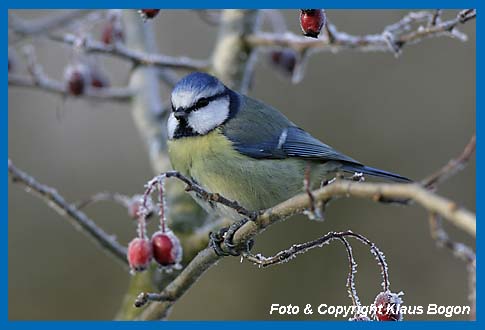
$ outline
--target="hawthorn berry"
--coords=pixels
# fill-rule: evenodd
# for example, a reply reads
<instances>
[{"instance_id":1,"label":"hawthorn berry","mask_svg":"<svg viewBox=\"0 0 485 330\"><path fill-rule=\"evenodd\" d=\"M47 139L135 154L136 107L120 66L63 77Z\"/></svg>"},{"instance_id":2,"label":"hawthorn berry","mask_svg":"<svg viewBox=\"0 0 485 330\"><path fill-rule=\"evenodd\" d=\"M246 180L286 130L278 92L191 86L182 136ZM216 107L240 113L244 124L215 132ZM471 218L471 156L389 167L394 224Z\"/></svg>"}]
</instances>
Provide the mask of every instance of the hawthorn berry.
<instances>
[{"instance_id":1,"label":"hawthorn berry","mask_svg":"<svg viewBox=\"0 0 485 330\"><path fill-rule=\"evenodd\" d=\"M182 248L179 240L175 234L170 230L160 231L154 233L151 239L153 255L153 257L158 264L163 267L167 266L171 266L179 264L182 258Z\"/></svg>"},{"instance_id":2,"label":"hawthorn berry","mask_svg":"<svg viewBox=\"0 0 485 330\"><path fill-rule=\"evenodd\" d=\"M94 67L92 67L90 72L91 74L91 78L90 83L91 81L91 86L95 88L102 88L109 87L110 83L108 78L104 71L103 72L100 68Z\"/></svg>"},{"instance_id":3,"label":"hawthorn berry","mask_svg":"<svg viewBox=\"0 0 485 330\"><path fill-rule=\"evenodd\" d=\"M141 16L144 20L152 19L157 16L160 10L161 9L140 9L139 12Z\"/></svg>"},{"instance_id":4,"label":"hawthorn berry","mask_svg":"<svg viewBox=\"0 0 485 330\"><path fill-rule=\"evenodd\" d=\"M152 248L150 243L148 239L144 238L134 238L129 244L128 249L127 256L130 267L133 272L142 271L148 267L150 262L152 258Z\"/></svg>"},{"instance_id":5,"label":"hawthorn berry","mask_svg":"<svg viewBox=\"0 0 485 330\"><path fill-rule=\"evenodd\" d=\"M380 321L401 321L403 317L401 312L400 307L403 302L401 298L402 292L397 294L389 291L378 293L375 299L374 304L376 308L375 318Z\"/></svg>"},{"instance_id":6,"label":"hawthorn berry","mask_svg":"<svg viewBox=\"0 0 485 330\"><path fill-rule=\"evenodd\" d=\"M273 65L284 73L291 75L294 71L297 61L297 56L294 50L288 49L284 49L280 50L276 50L272 51L270 55L270 59L272 64Z\"/></svg>"},{"instance_id":7,"label":"hawthorn berry","mask_svg":"<svg viewBox=\"0 0 485 330\"><path fill-rule=\"evenodd\" d=\"M124 41L124 36L119 11L112 10L108 15L108 19L102 28L101 37L101 41L107 45L114 44L119 41Z\"/></svg>"},{"instance_id":8,"label":"hawthorn berry","mask_svg":"<svg viewBox=\"0 0 485 330\"><path fill-rule=\"evenodd\" d=\"M77 96L82 95L85 91L87 87L90 83L90 75L89 70L86 65L82 64L78 64L76 65L71 65L67 66L64 72L64 77L66 84L67 89L70 94Z\"/></svg>"},{"instance_id":9,"label":"hawthorn berry","mask_svg":"<svg viewBox=\"0 0 485 330\"><path fill-rule=\"evenodd\" d=\"M324 9L300 9L300 25L304 35L308 37L318 38L322 28L326 22L326 17Z\"/></svg>"}]
</instances>

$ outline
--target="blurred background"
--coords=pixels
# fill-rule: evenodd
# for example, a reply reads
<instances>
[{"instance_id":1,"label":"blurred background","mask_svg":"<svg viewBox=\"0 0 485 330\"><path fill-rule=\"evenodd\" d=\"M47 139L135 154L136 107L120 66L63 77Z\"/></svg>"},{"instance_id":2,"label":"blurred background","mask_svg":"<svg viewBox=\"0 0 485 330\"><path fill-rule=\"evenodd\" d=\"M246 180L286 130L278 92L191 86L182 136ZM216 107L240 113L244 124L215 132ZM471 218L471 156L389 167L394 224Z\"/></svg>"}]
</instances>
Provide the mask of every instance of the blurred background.
<instances>
[{"instance_id":1,"label":"blurred background","mask_svg":"<svg viewBox=\"0 0 485 330\"><path fill-rule=\"evenodd\" d=\"M320 53L310 58L303 81L295 86L270 66L267 53L259 58L250 95L276 107L296 123L326 143L364 163L416 179L425 177L459 154L475 130L475 21L459 27L470 38L466 43L448 38L435 38L404 48L402 56L397 59L390 53ZM146 152L133 122L128 104L102 103L60 97L40 91L9 88L9 156L19 168L26 170L40 181L56 188L68 201L79 201L101 190L129 194L142 193L144 183L153 176ZM9 318L13 320L112 319L119 307L130 278L129 274L41 201L26 193L19 185L9 184ZM468 305L468 285L465 265L446 250L437 248L429 233L427 213L417 206L402 207L355 199L343 199L331 203L323 223L296 217L274 226L258 237L253 251L271 255L294 244L310 240L329 232L349 229L366 236L378 245L388 258L392 291L403 291L405 305ZM269 315L271 304L351 305L345 287L348 268L346 252L337 242L298 257L290 262L262 270L237 258L225 258L205 274L173 308L170 319L209 320L287 319L287 316ZM154 24L160 51L167 55L205 58L210 54L218 29L205 23L192 11L166 10L148 24ZM328 18L342 31L355 34L378 33L385 26L399 20L407 11L385 10L328 10ZM358 268L356 284L363 305L370 305L381 288L379 268L367 247L352 241ZM101 202L86 211L102 227L126 244L134 235L134 226L123 208ZM439 193L453 200L475 212L475 164L474 157L466 169L440 186ZM60 79L71 54L70 48L44 40L33 40L39 61L50 76ZM99 57L114 85L123 86L127 84L129 65L121 60ZM299 34L298 10L288 10L283 12L290 30ZM447 225L451 238L475 247L475 240ZM49 11L13 11L20 17L31 18L53 13ZM302 314L288 319L324 319L328 316ZM443 316L417 315L405 319L444 319ZM444 19L456 15L456 11L444 11ZM162 90L166 100L169 90Z\"/></svg>"}]
</instances>

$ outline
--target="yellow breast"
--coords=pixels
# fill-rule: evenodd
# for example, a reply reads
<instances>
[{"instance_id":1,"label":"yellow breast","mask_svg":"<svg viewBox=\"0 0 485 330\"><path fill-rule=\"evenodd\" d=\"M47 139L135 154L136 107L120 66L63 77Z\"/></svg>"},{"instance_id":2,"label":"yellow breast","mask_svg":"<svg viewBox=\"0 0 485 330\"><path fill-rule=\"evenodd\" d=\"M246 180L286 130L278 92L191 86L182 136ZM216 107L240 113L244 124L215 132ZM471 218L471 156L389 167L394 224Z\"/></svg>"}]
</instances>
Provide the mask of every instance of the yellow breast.
<instances>
[{"instance_id":1,"label":"yellow breast","mask_svg":"<svg viewBox=\"0 0 485 330\"><path fill-rule=\"evenodd\" d=\"M169 155L174 169L193 179L210 192L217 192L230 199L237 201L248 209L255 210L267 208L292 196L296 193L301 191L305 161L294 159L280 160L276 159L258 160L241 154L233 148L232 144L219 130L215 130L204 136L188 137L170 141L168 145Z\"/></svg>"},{"instance_id":2,"label":"yellow breast","mask_svg":"<svg viewBox=\"0 0 485 330\"><path fill-rule=\"evenodd\" d=\"M203 136L189 137L168 141L168 151L173 168L185 175L193 176L192 175L191 171L194 166L198 167L202 161L211 163L222 157L238 157L239 155L232 147L231 143L220 131L220 129L216 129L210 133Z\"/></svg>"}]
</instances>

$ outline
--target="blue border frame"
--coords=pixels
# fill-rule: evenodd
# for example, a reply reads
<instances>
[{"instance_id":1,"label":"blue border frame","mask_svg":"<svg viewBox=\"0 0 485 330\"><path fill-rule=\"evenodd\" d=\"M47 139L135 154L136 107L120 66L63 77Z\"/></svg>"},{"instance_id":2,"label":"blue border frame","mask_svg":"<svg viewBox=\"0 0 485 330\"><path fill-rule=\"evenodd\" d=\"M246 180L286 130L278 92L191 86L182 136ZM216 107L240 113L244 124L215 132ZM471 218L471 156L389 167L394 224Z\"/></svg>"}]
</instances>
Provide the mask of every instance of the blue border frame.
<instances>
[{"instance_id":1,"label":"blue border frame","mask_svg":"<svg viewBox=\"0 0 485 330\"><path fill-rule=\"evenodd\" d=\"M8 178L7 171L4 171L1 181L1 189L0 193L4 217L1 223L2 229L2 250L3 270L0 274L2 293L1 309L3 314L0 320L0 328L31 329L37 329L43 327L50 329L63 329L67 326L73 329L83 329L87 326L91 327L114 328L129 328L166 327L176 329L196 327L200 329L219 327L227 327L231 329L242 329L248 327L261 327L273 329L284 329L298 327L307 328L336 327L390 327L389 323L375 322L352 322L316 321L307 322L283 321L233 321L229 322L211 321L202 322L192 321L181 321L169 322L161 324L152 322L94 322L52 321L46 322L24 321L8 321L8 274L7 270L8 250ZM374 0L369 0L364 3L358 0L336 1L322 1L268 0L250 1L238 0L234 1L208 0L202 1L186 0L182 2L152 1L136 1L137 7L189 8L314 8L322 7L329 8L381 9L434 8L476 8L480 16L481 12L480 2L476 0L465 0L461 1L453 0L396 0L392 1ZM134 1L94 0L73 0L66 2L47 0L41 1L25 1L0 1L1 13L0 20L5 26L5 31L2 35L1 45L4 49L1 54L3 63L7 62L8 28L8 9L82 8L134 8ZM481 18L477 17L477 61L476 65L477 75L476 81L477 97L476 122L477 136L481 135L480 126L484 125L482 116L484 96L479 92L483 90L483 83L484 67L481 58L485 56L484 47L483 26ZM478 281L477 286L477 322L451 321L425 321L390 323L399 327L428 328L477 328L483 325L481 297L482 287ZM4 138L0 148L4 155L8 155L8 113L5 107L1 114L1 125ZM477 187L476 194L477 216L481 214L484 181L482 175L476 175ZM4 78L1 83L2 99L4 105L8 105L8 85L6 64L0 68L0 76ZM481 144L477 143L477 169L482 163L483 154ZM477 268L477 278L481 272L480 264ZM478 221L478 232L483 225ZM477 240L477 256L480 248Z\"/></svg>"}]
</instances>

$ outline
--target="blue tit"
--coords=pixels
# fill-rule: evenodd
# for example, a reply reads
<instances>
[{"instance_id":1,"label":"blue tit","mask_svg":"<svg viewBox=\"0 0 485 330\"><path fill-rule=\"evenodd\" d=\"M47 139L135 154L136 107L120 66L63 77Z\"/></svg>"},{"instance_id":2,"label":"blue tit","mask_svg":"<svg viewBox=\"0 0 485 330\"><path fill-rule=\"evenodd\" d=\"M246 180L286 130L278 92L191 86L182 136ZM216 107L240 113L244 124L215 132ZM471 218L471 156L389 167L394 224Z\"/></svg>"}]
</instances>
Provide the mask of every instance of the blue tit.
<instances>
[{"instance_id":1,"label":"blue tit","mask_svg":"<svg viewBox=\"0 0 485 330\"><path fill-rule=\"evenodd\" d=\"M196 182L209 192L216 192L239 203L248 210L255 211L269 208L302 192L305 173L310 173L311 188L317 188L327 176L336 172L360 173L399 182L410 182L411 180L399 175L363 165L354 159L339 152L315 138L304 130L298 127L277 110L259 101L233 91L211 75L196 72L186 76L177 83L171 95L172 110L167 123L168 139L168 152L173 168ZM192 195L207 211L239 220L240 216L225 206L207 203Z\"/></svg>"}]
</instances>

